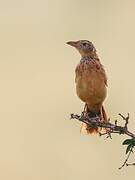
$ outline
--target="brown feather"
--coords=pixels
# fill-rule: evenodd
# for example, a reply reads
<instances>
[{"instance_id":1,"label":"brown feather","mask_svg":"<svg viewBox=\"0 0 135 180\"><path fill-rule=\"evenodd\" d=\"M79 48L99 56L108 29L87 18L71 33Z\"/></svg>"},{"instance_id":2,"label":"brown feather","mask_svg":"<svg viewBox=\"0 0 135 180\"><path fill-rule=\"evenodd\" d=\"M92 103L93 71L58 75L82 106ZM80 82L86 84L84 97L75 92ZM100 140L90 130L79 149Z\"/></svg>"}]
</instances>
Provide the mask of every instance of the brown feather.
<instances>
[{"instance_id":1,"label":"brown feather","mask_svg":"<svg viewBox=\"0 0 135 180\"><path fill-rule=\"evenodd\" d=\"M99 60L94 60L93 58L93 60L81 62L76 68L76 75L75 79L76 85L76 91L79 98L87 104L88 108L87 112L95 112L96 114L100 114L104 120L107 121L107 117L105 111L103 107L103 101L104 101L106 97L106 93L107 79L104 69ZM96 128L92 128L87 125L84 126L84 123L82 126L82 130L85 129L87 133L88 134L97 133L102 129Z\"/></svg>"},{"instance_id":2,"label":"brown feather","mask_svg":"<svg viewBox=\"0 0 135 180\"><path fill-rule=\"evenodd\" d=\"M101 64L97 54L94 46L93 43L87 40L81 40L77 41L70 41L66 43L74 47L78 50L82 57L80 62L77 66L75 71L76 77L75 75L76 88L76 92L79 98L87 105L87 109L86 112L90 117L94 115L94 114L99 116L102 122L103 121L108 121L106 113L103 106L103 103L106 97L107 91L107 78L103 65ZM83 123L82 126L81 131L85 131L87 134L96 133L102 130L100 129L102 128L93 128Z\"/></svg>"}]
</instances>

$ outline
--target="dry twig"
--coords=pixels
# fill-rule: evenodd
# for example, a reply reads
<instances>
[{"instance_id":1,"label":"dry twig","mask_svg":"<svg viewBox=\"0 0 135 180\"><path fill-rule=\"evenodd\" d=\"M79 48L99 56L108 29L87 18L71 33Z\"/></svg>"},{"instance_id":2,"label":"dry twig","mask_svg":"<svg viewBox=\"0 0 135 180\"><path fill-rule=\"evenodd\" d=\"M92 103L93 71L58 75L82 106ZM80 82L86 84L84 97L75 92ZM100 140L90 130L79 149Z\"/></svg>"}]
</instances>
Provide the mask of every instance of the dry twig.
<instances>
[{"instance_id":1,"label":"dry twig","mask_svg":"<svg viewBox=\"0 0 135 180\"><path fill-rule=\"evenodd\" d=\"M89 116L85 116L84 117L83 112L81 116L76 114L71 114L71 119L76 119L87 124L91 127L96 127L94 128L100 127L107 128L108 130L107 132L103 133L99 133L100 136L107 135L107 139L108 137L112 138L112 136L111 135L115 133L116 134L122 135L126 135L130 137L132 139L128 139L123 142L123 145L128 145L126 152L126 154L128 154L126 159L123 164L119 169L122 169L125 165L128 166L135 166L135 163L127 164L129 163L127 163L135 145L135 134L129 131L128 129L129 117L129 112L126 117L119 113L119 116L125 121L124 126L119 126L117 120L116 120L114 124L109 121L107 122L100 121L100 118L97 116L93 118L87 117Z\"/></svg>"}]
</instances>

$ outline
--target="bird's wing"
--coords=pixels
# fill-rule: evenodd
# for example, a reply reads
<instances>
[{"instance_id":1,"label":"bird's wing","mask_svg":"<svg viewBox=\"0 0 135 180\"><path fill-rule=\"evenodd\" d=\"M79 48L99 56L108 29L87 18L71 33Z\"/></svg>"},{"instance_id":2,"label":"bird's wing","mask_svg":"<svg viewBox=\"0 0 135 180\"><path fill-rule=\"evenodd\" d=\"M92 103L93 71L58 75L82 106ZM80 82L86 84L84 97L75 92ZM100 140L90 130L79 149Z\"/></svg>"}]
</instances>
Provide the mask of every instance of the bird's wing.
<instances>
[{"instance_id":1,"label":"bird's wing","mask_svg":"<svg viewBox=\"0 0 135 180\"><path fill-rule=\"evenodd\" d=\"M104 82L106 86L108 86L107 81L107 76L105 70L103 66L98 59L98 61L97 61L96 59L96 68L100 70L100 74L101 72L103 79L104 77Z\"/></svg>"}]
</instances>

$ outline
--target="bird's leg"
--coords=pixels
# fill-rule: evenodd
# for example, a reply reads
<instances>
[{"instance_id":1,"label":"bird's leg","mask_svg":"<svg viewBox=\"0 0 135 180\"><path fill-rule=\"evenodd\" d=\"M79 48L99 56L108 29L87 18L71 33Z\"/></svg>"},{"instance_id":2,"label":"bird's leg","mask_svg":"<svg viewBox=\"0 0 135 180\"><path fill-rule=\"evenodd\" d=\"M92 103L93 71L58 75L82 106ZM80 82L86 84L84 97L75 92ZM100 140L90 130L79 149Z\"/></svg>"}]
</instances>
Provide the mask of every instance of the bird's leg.
<instances>
[{"instance_id":1,"label":"bird's leg","mask_svg":"<svg viewBox=\"0 0 135 180\"><path fill-rule=\"evenodd\" d=\"M87 119L89 120L87 121L99 121L100 119L100 112L99 114L95 113L97 112L91 111L88 109L88 105L86 103L83 110L83 112L81 114L82 119L83 117Z\"/></svg>"},{"instance_id":2,"label":"bird's leg","mask_svg":"<svg viewBox=\"0 0 135 180\"><path fill-rule=\"evenodd\" d=\"M102 111L102 107L100 110L100 121L103 122L104 120L103 112Z\"/></svg>"},{"instance_id":3,"label":"bird's leg","mask_svg":"<svg viewBox=\"0 0 135 180\"><path fill-rule=\"evenodd\" d=\"M81 114L81 118L82 117L86 116L87 112L87 104L85 104L84 108Z\"/></svg>"},{"instance_id":4,"label":"bird's leg","mask_svg":"<svg viewBox=\"0 0 135 180\"><path fill-rule=\"evenodd\" d=\"M86 117L84 118L88 117L88 111L87 113L88 109L87 104L85 102L84 108L81 114L81 118L83 118ZM87 124L83 122L80 129L80 132L83 133L84 129L87 133L87 129L88 125Z\"/></svg>"}]
</instances>

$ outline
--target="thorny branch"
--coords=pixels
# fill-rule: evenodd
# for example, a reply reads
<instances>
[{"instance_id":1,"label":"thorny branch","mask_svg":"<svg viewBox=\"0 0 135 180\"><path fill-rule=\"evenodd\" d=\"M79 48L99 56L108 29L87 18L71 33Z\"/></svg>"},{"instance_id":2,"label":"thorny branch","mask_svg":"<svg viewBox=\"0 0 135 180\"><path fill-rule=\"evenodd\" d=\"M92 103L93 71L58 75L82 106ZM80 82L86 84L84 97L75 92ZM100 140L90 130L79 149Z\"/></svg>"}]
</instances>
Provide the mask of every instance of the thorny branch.
<instances>
[{"instance_id":1,"label":"thorny branch","mask_svg":"<svg viewBox=\"0 0 135 180\"><path fill-rule=\"evenodd\" d=\"M119 169L122 169L125 165L128 166L135 166L135 163L128 163L129 158L131 154L132 152L133 154L133 149L135 145L135 134L129 131L128 129L129 117L129 112L126 117L119 113L119 116L125 121L124 126L119 126L117 120L116 120L114 124L109 121L107 122L101 121L99 117L97 116L93 118L88 117L90 116L85 116L84 117L83 112L81 116L76 114L71 114L71 119L76 119L80 121L85 123L91 127L97 128L98 127L106 128L107 130L107 132L103 133L99 133L100 136L107 135L107 139L108 137L112 138L112 136L111 135L115 133L116 134L122 135L126 135L130 137L132 139L128 139L123 142L123 145L128 145L126 152L127 156L127 157L122 165Z\"/></svg>"}]
</instances>

